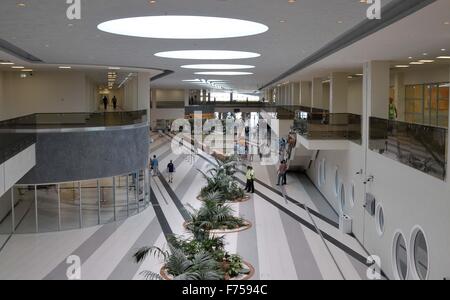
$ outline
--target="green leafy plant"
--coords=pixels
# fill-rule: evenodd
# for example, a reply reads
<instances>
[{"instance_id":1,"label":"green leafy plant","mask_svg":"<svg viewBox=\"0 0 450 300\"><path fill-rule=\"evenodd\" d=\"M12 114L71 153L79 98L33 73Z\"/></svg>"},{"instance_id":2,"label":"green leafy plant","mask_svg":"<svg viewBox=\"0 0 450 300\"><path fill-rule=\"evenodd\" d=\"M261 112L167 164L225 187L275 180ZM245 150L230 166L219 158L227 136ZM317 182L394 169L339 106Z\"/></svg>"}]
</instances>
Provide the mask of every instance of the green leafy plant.
<instances>
[{"instance_id":1,"label":"green leafy plant","mask_svg":"<svg viewBox=\"0 0 450 300\"><path fill-rule=\"evenodd\" d=\"M147 256L152 254L158 257L162 257L164 260L166 270L169 275L173 276L173 280L220 280L224 278L224 273L222 272L220 264L207 252L201 251L194 254L190 257L181 249L169 244L170 251L165 251L157 247L145 247L139 250L134 256L137 263L142 262ZM148 271L144 271L140 273L148 280L163 280L162 276L154 272Z\"/></svg>"},{"instance_id":2,"label":"green leafy plant","mask_svg":"<svg viewBox=\"0 0 450 300\"><path fill-rule=\"evenodd\" d=\"M134 254L134 258L137 263L141 262L150 255L163 259L166 272L176 280L219 280L230 279L242 275L248 274L250 271L245 268L241 258L237 255L231 255L225 251L224 236L216 237L199 228L194 228L191 230L192 236L188 239L176 236L172 236L168 237L168 241L169 251L165 251L157 247L145 247L141 249ZM164 278L159 274L149 271L144 271L140 273L148 280L163 280Z\"/></svg>"},{"instance_id":3,"label":"green leafy plant","mask_svg":"<svg viewBox=\"0 0 450 300\"><path fill-rule=\"evenodd\" d=\"M208 201L204 201L202 206L199 210L195 210L191 215L192 222L188 225L189 229L195 230L195 228L199 228L206 231L212 230L223 229L236 229L242 227L246 225L245 221L241 218L233 216L234 211L230 206L214 201L206 200Z\"/></svg>"},{"instance_id":4,"label":"green leafy plant","mask_svg":"<svg viewBox=\"0 0 450 300\"><path fill-rule=\"evenodd\" d=\"M213 193L219 193L222 197L221 202L230 201L234 201L238 199L242 199L245 195L245 191L241 188L233 177L236 172L236 166L237 162L234 158L230 158L223 162L217 159L216 158L217 166L213 167L206 172L199 170L207 182L207 185L201 189L200 196L204 199L211 195Z\"/></svg>"}]
</instances>

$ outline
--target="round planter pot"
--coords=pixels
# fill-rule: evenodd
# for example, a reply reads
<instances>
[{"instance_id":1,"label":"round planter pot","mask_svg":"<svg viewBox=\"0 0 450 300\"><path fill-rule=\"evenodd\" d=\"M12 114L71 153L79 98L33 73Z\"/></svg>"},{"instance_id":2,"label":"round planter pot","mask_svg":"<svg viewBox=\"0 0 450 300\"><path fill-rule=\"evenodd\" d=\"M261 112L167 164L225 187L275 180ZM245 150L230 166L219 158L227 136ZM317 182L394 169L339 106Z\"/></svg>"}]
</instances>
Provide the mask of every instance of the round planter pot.
<instances>
[{"instance_id":1,"label":"round planter pot","mask_svg":"<svg viewBox=\"0 0 450 300\"><path fill-rule=\"evenodd\" d=\"M243 261L243 265L248 269L250 270L249 274L243 275L241 275L237 277L229 279L231 281L235 280L238 281L242 280L244 281L249 280L254 276L255 272L255 268L249 263L245 261ZM167 268L164 266L163 266L160 271L160 276L165 280L173 280L173 276L169 274L168 275Z\"/></svg>"},{"instance_id":2,"label":"round planter pot","mask_svg":"<svg viewBox=\"0 0 450 300\"><path fill-rule=\"evenodd\" d=\"M239 228L233 229L219 229L209 230L208 232L211 234L227 234L236 233L248 230L248 229L252 228L252 224L250 221L246 220L244 220L244 221L246 225ZM184 222L183 225L183 226L187 231L189 223L191 222Z\"/></svg>"}]
</instances>

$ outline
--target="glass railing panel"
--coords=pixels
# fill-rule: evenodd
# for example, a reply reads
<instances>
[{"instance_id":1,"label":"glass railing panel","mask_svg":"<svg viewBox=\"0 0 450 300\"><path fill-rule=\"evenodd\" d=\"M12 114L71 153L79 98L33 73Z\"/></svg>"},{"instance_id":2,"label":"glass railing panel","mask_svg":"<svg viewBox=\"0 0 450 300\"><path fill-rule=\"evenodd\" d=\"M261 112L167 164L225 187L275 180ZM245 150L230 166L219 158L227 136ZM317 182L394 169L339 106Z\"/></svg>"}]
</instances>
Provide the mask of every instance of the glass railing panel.
<instances>
[{"instance_id":1,"label":"glass railing panel","mask_svg":"<svg viewBox=\"0 0 450 300\"><path fill-rule=\"evenodd\" d=\"M87 227L94 226L99 224L99 188L97 184L97 180L90 180L86 181L82 181L81 183L82 215L82 221L83 227Z\"/></svg>"},{"instance_id":2,"label":"glass railing panel","mask_svg":"<svg viewBox=\"0 0 450 300\"><path fill-rule=\"evenodd\" d=\"M23 134L11 132L3 132L0 128L0 164L8 160L27 148L36 142L36 134Z\"/></svg>"},{"instance_id":3,"label":"glass railing panel","mask_svg":"<svg viewBox=\"0 0 450 300\"><path fill-rule=\"evenodd\" d=\"M3 237L1 236L6 235L6 239L8 236L12 231L12 222L13 218L12 214L12 208L11 193L16 189L11 189L11 190L4 194L3 199L2 208L0 211L0 247L2 246L5 241Z\"/></svg>"},{"instance_id":4,"label":"glass railing panel","mask_svg":"<svg viewBox=\"0 0 450 300\"><path fill-rule=\"evenodd\" d=\"M118 220L122 220L127 218L129 214L128 212L129 206L128 207L127 193L129 193L129 190L127 188L127 180L128 176L116 176L115 179L115 186L116 188L115 193L115 197L116 207L115 205L116 213L116 219Z\"/></svg>"},{"instance_id":5,"label":"glass railing panel","mask_svg":"<svg viewBox=\"0 0 450 300\"><path fill-rule=\"evenodd\" d=\"M374 151L430 175L443 180L446 178L447 153L447 139L448 131L446 128L429 126L376 118L370 118L370 137L369 148Z\"/></svg>"},{"instance_id":6,"label":"glass railing panel","mask_svg":"<svg viewBox=\"0 0 450 300\"><path fill-rule=\"evenodd\" d=\"M296 113L297 118L294 121L294 130L308 139L315 140L324 140L328 139L333 140L339 140L343 139L352 141L358 144L361 144L361 139L362 121L361 116L353 114L343 113L335 113L329 114L324 111L320 113L313 113L302 111Z\"/></svg>"},{"instance_id":7,"label":"glass railing panel","mask_svg":"<svg viewBox=\"0 0 450 300\"><path fill-rule=\"evenodd\" d=\"M15 188L14 194L17 201L15 208L14 213L15 232L21 234L32 233L36 233L36 221L35 190L34 186L20 186Z\"/></svg>"},{"instance_id":8,"label":"glass railing panel","mask_svg":"<svg viewBox=\"0 0 450 300\"><path fill-rule=\"evenodd\" d=\"M78 182L73 182L69 183L64 183L60 185L61 211L61 230L70 230L80 228L80 222L83 220L80 220L80 187Z\"/></svg>"},{"instance_id":9,"label":"glass railing panel","mask_svg":"<svg viewBox=\"0 0 450 300\"><path fill-rule=\"evenodd\" d=\"M137 182L136 177L136 173L135 173L128 175L128 195L129 211L129 215L131 216L135 215L139 212L138 205Z\"/></svg>"},{"instance_id":10,"label":"glass railing panel","mask_svg":"<svg viewBox=\"0 0 450 300\"><path fill-rule=\"evenodd\" d=\"M53 232L59 230L59 224L58 191L58 185L41 185L37 187L37 200L38 222L38 232Z\"/></svg>"},{"instance_id":11,"label":"glass railing panel","mask_svg":"<svg viewBox=\"0 0 450 300\"><path fill-rule=\"evenodd\" d=\"M121 112L87 113L42 113L20 117L18 118L0 122L0 129L18 130L19 129L46 129L69 128L100 127L123 126L143 123L147 121L147 113L146 109L141 111Z\"/></svg>"},{"instance_id":12,"label":"glass railing panel","mask_svg":"<svg viewBox=\"0 0 450 300\"><path fill-rule=\"evenodd\" d=\"M113 193L114 193L113 184L113 178L106 178L99 180L100 190L100 224L104 224L112 222L115 220L115 211Z\"/></svg>"}]
</instances>

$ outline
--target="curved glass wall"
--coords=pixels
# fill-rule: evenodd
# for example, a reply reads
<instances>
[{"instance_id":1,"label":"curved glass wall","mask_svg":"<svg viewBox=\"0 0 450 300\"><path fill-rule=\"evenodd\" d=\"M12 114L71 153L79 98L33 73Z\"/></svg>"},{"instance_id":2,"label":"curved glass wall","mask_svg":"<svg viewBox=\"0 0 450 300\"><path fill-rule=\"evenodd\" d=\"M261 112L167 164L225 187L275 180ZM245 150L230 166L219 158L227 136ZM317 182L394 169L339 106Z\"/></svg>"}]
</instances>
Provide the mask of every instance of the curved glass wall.
<instances>
[{"instance_id":1,"label":"curved glass wall","mask_svg":"<svg viewBox=\"0 0 450 300\"><path fill-rule=\"evenodd\" d=\"M41 185L16 185L9 192L12 201L8 204L9 213L0 221L0 234L8 234L15 233L19 234L51 232L69 230L90 227L122 220L139 213L148 207L150 203L149 182L148 169L143 169L134 173L102 179Z\"/></svg>"}]
</instances>

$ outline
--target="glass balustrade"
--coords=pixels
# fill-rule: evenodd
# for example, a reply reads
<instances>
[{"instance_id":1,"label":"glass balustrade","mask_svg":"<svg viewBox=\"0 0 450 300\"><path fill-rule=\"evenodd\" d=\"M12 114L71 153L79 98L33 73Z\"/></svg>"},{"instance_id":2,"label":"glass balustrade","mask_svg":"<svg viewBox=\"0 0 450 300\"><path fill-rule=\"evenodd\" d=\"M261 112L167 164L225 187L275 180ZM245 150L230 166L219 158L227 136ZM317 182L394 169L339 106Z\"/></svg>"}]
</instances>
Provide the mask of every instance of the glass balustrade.
<instances>
[{"instance_id":1,"label":"glass balustrade","mask_svg":"<svg viewBox=\"0 0 450 300\"><path fill-rule=\"evenodd\" d=\"M361 145L362 119L360 115L345 113L328 113L325 109L321 112L312 112L298 111L294 123L293 130L308 139L313 140L349 140Z\"/></svg>"},{"instance_id":2,"label":"glass balustrade","mask_svg":"<svg viewBox=\"0 0 450 300\"><path fill-rule=\"evenodd\" d=\"M40 185L16 185L7 193L12 201L7 206L9 211L0 222L0 235L14 233L18 234L62 231L90 227L122 220L137 214L146 209L150 204L149 180L148 169L129 174L102 179Z\"/></svg>"},{"instance_id":3,"label":"glass balustrade","mask_svg":"<svg viewBox=\"0 0 450 300\"><path fill-rule=\"evenodd\" d=\"M370 137L369 148L383 155L430 175L443 180L446 178L447 153L447 144L448 128L428 126L417 124L383 119L372 117L370 119Z\"/></svg>"},{"instance_id":4,"label":"glass balustrade","mask_svg":"<svg viewBox=\"0 0 450 300\"><path fill-rule=\"evenodd\" d=\"M147 121L147 110L140 110L142 111L118 112L90 113L39 113L16 118L0 122L0 132L11 132L12 130L31 129L43 129L76 128L106 127L139 124Z\"/></svg>"}]
</instances>

